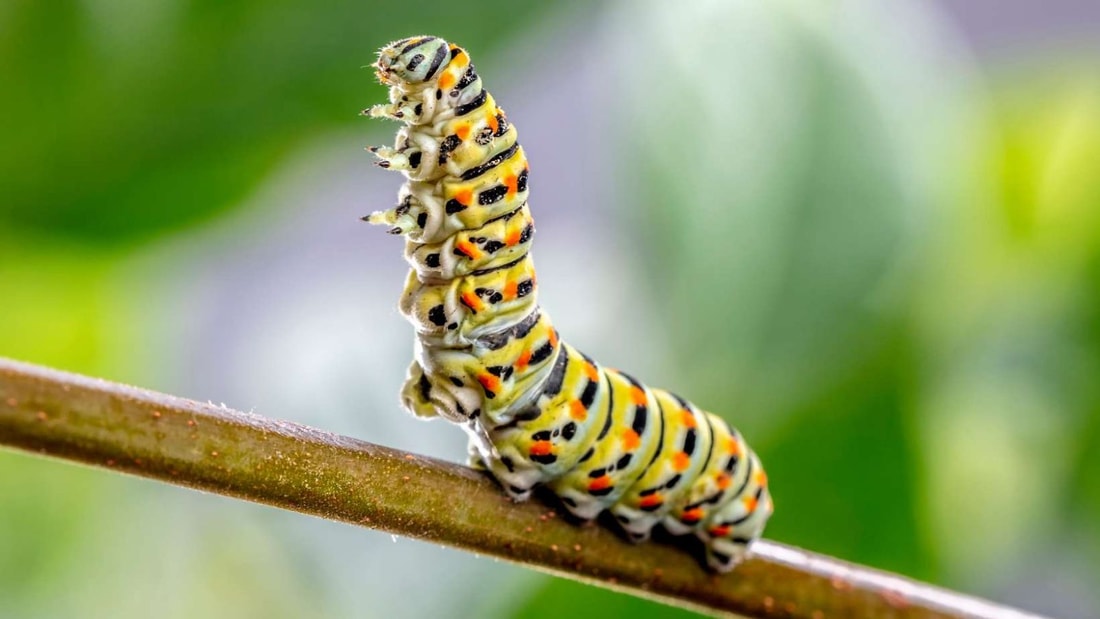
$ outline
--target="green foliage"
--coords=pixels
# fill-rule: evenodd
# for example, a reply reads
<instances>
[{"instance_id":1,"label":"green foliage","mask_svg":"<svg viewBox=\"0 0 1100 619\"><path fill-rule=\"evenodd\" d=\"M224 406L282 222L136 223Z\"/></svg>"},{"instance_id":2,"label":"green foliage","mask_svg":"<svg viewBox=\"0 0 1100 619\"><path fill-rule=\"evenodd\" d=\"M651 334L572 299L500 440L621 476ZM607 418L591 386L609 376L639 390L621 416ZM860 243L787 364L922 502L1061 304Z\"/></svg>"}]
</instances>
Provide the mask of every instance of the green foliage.
<instances>
[{"instance_id":1,"label":"green foliage","mask_svg":"<svg viewBox=\"0 0 1100 619\"><path fill-rule=\"evenodd\" d=\"M528 599L524 605L516 609L515 616L527 619L557 619L564 616L597 616L603 619L636 619L637 617L658 616L664 619L691 619L700 615L689 611L665 607L658 607L649 601L622 594L613 593L606 590L586 586L572 581L556 579L548 582L546 586Z\"/></svg>"},{"instance_id":2,"label":"green foliage","mask_svg":"<svg viewBox=\"0 0 1100 619\"><path fill-rule=\"evenodd\" d=\"M317 4L280 0L269 2L20 2L4 9L0 50L0 83L11 85L0 100L0 117L8 119L0 162L0 221L21 230L70 235L84 242L107 244L140 239L206 218L236 205L277 162L304 138L354 122L356 101L364 105L385 96L368 69L379 42L421 31L453 34L489 50L501 33L494 20L468 20L468 7L460 3L441 3L430 11L397 10L392 4L340 1ZM477 10L520 20L538 11L533 5L487 0Z\"/></svg>"},{"instance_id":3,"label":"green foliage","mask_svg":"<svg viewBox=\"0 0 1100 619\"><path fill-rule=\"evenodd\" d=\"M0 555L0 578L5 594L0 600L0 615L15 617L35 616L41 602L56 595L55 583L67 577L73 567L71 559L73 551L87 538L86 523L100 502L97 495L105 488L105 478L93 471L53 465L0 453L0 496L4 497L4 509L0 511L0 530L7 532L2 537L4 550Z\"/></svg>"}]
</instances>

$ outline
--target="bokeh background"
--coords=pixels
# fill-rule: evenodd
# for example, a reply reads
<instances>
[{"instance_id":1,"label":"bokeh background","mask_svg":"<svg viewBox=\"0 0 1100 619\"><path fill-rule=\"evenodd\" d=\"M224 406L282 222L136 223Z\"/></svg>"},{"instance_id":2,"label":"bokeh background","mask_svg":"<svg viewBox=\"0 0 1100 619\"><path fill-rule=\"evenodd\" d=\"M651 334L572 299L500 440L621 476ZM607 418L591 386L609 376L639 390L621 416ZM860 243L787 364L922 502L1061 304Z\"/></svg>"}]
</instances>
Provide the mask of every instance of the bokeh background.
<instances>
[{"instance_id":1,"label":"bokeh background","mask_svg":"<svg viewBox=\"0 0 1100 619\"><path fill-rule=\"evenodd\" d=\"M781 1L387 3L283 0L7 0L0 13L0 354L284 418L418 452L462 459L462 433L441 423L422 423L398 410L396 393L411 351L411 331L395 310L404 272L399 241L356 219L392 203L401 178L373 167L362 146L390 142L395 126L359 119L358 110L385 97L365 66L388 40L429 32L465 45L521 135L530 157L542 300L567 336L594 355L723 414L747 434L768 464L778 509L768 537L1061 617L1100 616L1100 112L1100 5L1086 1ZM0 617L441 617L682 616L680 612L447 549L267 508L5 451L0 453Z\"/></svg>"}]
</instances>

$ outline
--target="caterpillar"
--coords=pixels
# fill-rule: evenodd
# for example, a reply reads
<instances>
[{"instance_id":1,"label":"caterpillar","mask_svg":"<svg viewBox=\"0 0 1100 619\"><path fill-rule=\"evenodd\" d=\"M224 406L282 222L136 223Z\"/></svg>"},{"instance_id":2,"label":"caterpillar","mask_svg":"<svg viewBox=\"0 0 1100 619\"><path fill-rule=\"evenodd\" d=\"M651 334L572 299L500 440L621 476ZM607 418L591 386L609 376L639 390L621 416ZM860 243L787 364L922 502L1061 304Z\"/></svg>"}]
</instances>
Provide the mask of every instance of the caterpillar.
<instances>
[{"instance_id":1,"label":"caterpillar","mask_svg":"<svg viewBox=\"0 0 1100 619\"><path fill-rule=\"evenodd\" d=\"M432 35L397 40L380 50L374 74L389 90L389 103L371 106L363 115L402 121L393 147L370 147L381 167L402 172L406 176L396 206L363 218L405 238L405 258L411 267L399 307L416 330L415 351L401 394L402 405L418 417L439 417L462 426L469 436L471 464L486 469L515 501L526 500L536 486L547 486L575 518L587 522L608 510L631 541L644 541L658 524L673 535L693 534L703 541L707 565L715 571L730 571L760 536L773 508L762 464L737 431L720 418L667 391L648 387L626 373L602 365L561 339L537 299L537 282L530 251L535 229L528 204L529 166L512 124L482 82L466 50Z\"/></svg>"}]
</instances>

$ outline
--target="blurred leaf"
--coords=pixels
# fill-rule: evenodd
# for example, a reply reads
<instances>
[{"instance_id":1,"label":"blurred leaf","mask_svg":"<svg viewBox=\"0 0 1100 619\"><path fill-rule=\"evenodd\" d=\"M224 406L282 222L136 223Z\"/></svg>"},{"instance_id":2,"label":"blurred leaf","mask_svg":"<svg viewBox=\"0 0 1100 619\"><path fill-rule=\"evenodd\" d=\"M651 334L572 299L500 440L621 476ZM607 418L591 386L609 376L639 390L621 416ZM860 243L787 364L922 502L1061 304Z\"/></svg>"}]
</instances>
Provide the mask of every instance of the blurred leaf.
<instances>
[{"instance_id":1,"label":"blurred leaf","mask_svg":"<svg viewBox=\"0 0 1100 619\"><path fill-rule=\"evenodd\" d=\"M18 240L0 231L0 322L0 354L70 370L101 374L104 349L121 342L124 328L112 333L112 327L122 324L113 320L113 314L126 300L105 298L103 286L114 258L110 253L85 249L44 239L31 237Z\"/></svg>"},{"instance_id":2,"label":"blurred leaf","mask_svg":"<svg viewBox=\"0 0 1100 619\"><path fill-rule=\"evenodd\" d=\"M511 616L517 619L559 619L563 617L598 617L602 619L641 619L645 617L660 617L664 619L691 619L699 617L696 613L671 607L654 602L562 579L547 579L547 584Z\"/></svg>"},{"instance_id":3,"label":"blurred leaf","mask_svg":"<svg viewBox=\"0 0 1100 619\"><path fill-rule=\"evenodd\" d=\"M671 319L668 327L693 399L736 415L774 423L815 398L878 349L880 328L898 319L910 241L927 216L912 172L891 155L901 138L883 122L883 103L870 94L869 78L853 68L858 53L900 53L889 49L850 49L815 30L797 10L740 5L712 6L709 10L681 16L670 8L659 9L635 28L650 35L654 61L644 67L667 77L667 87L654 91L638 76L628 82L644 89L649 103L633 112L629 162L638 189L632 217L647 241L640 256L653 278L654 300ZM710 79L712 64L721 62L721 79ZM722 48L721 61L710 54Z\"/></svg>"},{"instance_id":4,"label":"blurred leaf","mask_svg":"<svg viewBox=\"0 0 1100 619\"><path fill-rule=\"evenodd\" d=\"M7 8L0 43L0 82L9 86L0 101L0 116L10 119L0 157L0 218L22 228L65 234L98 244L140 238L202 219L237 204L285 153L307 136L356 121L357 109L386 96L367 69L381 44L420 31L452 36L482 55L508 32L493 20L469 20L465 4L442 4L429 11L399 11L392 4L339 1L309 5L288 0L233 2L131 2L71 0L47 3L23 1ZM477 10L484 15L507 14L510 20L523 21L545 9L540 5L487 0Z\"/></svg>"},{"instance_id":5,"label":"blurred leaf","mask_svg":"<svg viewBox=\"0 0 1100 619\"><path fill-rule=\"evenodd\" d=\"M100 473L87 469L49 463L23 455L0 451L0 495L3 499L3 507L0 511L0 587L0 617L26 617L39 607L39 602L57 595L56 582L64 577L83 541L95 535L89 530L94 526L94 513L105 478Z\"/></svg>"},{"instance_id":6,"label":"blurred leaf","mask_svg":"<svg viewBox=\"0 0 1100 619\"><path fill-rule=\"evenodd\" d=\"M1083 524L1085 532L1093 537L1096 564L1100 572L1100 530L1095 525L1100 519L1100 387L1093 374L1089 382L1085 407L1087 421L1081 433L1074 470L1076 478L1071 499L1078 504L1077 509L1084 512ZM1090 263L1085 297L1091 300L1087 314L1083 318L1084 327L1081 337L1088 342L1093 361L1092 368L1100 367L1100 251L1096 251Z\"/></svg>"},{"instance_id":7,"label":"blurred leaf","mask_svg":"<svg viewBox=\"0 0 1100 619\"><path fill-rule=\"evenodd\" d=\"M903 343L884 346L881 352L820 397L793 412L789 420L760 451L768 467L777 511L769 526L768 536L823 553L926 579L934 577L934 570L920 537L918 522L920 467L908 433L910 390L915 371ZM904 341L899 330L895 336L885 338L887 343Z\"/></svg>"},{"instance_id":8,"label":"blurred leaf","mask_svg":"<svg viewBox=\"0 0 1100 619\"><path fill-rule=\"evenodd\" d=\"M1081 513L1081 500L1088 495L1088 463L1097 453L1089 435L1097 412L1096 372L1100 371L1100 344L1093 326L1098 296L1091 269L1100 254L1100 184L1093 172L1100 150L1100 81L1094 71L1053 70L1045 64L1001 76L989 114L993 131L975 133L964 143L973 160L969 176L956 195L944 242L926 266L928 275L919 296L917 333L924 367L915 425L919 429L927 470L929 531L953 580L980 587L1027 577L1025 563L1041 553L1076 552L1078 534L1067 526L1066 513Z\"/></svg>"}]
</instances>

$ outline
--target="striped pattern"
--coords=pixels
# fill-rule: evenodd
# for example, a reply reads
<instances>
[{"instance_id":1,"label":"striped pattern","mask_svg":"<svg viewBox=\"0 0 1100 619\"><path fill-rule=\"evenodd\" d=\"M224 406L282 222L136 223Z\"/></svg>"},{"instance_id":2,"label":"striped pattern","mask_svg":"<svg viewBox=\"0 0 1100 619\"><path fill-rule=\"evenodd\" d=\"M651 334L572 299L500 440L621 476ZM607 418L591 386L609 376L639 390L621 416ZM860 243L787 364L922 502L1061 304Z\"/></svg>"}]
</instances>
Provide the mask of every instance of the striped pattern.
<instances>
[{"instance_id":1,"label":"striped pattern","mask_svg":"<svg viewBox=\"0 0 1100 619\"><path fill-rule=\"evenodd\" d=\"M421 36L400 40L382 49L376 67L379 81L390 86L390 102L369 108L367 115L404 122L393 147L371 147L381 167L402 171L406 178L396 206L365 218L407 238L405 256L412 268L399 307L417 330L416 351L402 394L403 405L418 416L443 418L461 425L468 433L475 463L489 470L514 500L525 500L538 485L549 487L576 518L589 521L608 510L631 540L644 540L658 524L676 535L694 534L704 542L708 566L721 571L730 569L760 535L773 508L761 462L738 433L718 417L669 392L648 387L623 372L604 367L560 339L546 312L538 306L536 273L529 253L535 230L527 202L529 167L515 130L483 84L466 51L437 37Z\"/></svg>"}]
</instances>

